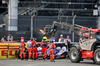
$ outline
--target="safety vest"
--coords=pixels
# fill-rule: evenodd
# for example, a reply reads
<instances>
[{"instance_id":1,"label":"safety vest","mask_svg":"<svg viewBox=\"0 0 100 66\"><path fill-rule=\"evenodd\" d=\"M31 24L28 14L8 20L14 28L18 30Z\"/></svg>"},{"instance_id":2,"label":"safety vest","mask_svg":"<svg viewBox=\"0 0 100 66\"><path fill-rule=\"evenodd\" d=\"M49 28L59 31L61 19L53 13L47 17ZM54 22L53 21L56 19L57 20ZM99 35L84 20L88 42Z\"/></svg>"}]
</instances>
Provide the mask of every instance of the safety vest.
<instances>
[{"instance_id":1,"label":"safety vest","mask_svg":"<svg viewBox=\"0 0 100 66\"><path fill-rule=\"evenodd\" d=\"M42 48L46 48L47 46L47 42L43 42L42 47Z\"/></svg>"},{"instance_id":2,"label":"safety vest","mask_svg":"<svg viewBox=\"0 0 100 66\"><path fill-rule=\"evenodd\" d=\"M25 47L25 43L23 42L21 43L20 44L20 49L24 49Z\"/></svg>"},{"instance_id":3,"label":"safety vest","mask_svg":"<svg viewBox=\"0 0 100 66\"><path fill-rule=\"evenodd\" d=\"M31 50L32 46L32 41L28 41L27 44L28 48L30 48Z\"/></svg>"},{"instance_id":4,"label":"safety vest","mask_svg":"<svg viewBox=\"0 0 100 66\"><path fill-rule=\"evenodd\" d=\"M32 47L35 48L37 47L35 43L36 42L33 42Z\"/></svg>"},{"instance_id":5,"label":"safety vest","mask_svg":"<svg viewBox=\"0 0 100 66\"><path fill-rule=\"evenodd\" d=\"M49 44L49 49L55 49L56 51L56 46L53 42L52 44Z\"/></svg>"},{"instance_id":6,"label":"safety vest","mask_svg":"<svg viewBox=\"0 0 100 66\"><path fill-rule=\"evenodd\" d=\"M52 44L49 44L49 49L53 49L52 46Z\"/></svg>"}]
</instances>

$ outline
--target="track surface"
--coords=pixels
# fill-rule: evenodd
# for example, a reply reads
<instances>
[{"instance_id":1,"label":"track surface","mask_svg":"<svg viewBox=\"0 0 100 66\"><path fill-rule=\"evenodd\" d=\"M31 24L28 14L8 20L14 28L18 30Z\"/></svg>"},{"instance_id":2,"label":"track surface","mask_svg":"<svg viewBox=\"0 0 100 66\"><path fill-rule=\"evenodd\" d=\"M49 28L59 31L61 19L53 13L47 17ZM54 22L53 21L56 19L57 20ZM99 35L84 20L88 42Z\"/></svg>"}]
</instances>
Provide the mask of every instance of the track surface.
<instances>
[{"instance_id":1,"label":"track surface","mask_svg":"<svg viewBox=\"0 0 100 66\"><path fill-rule=\"evenodd\" d=\"M54 62L50 62L49 60L45 60L44 62L44 60L40 60L30 61L24 60L22 61L18 59L14 59L16 60L0 60L0 66L100 66L100 65L98 65L94 64L91 60L85 60L79 63L71 63L70 60L62 59L63 60L59 59L61 60L56 60L55 64Z\"/></svg>"}]
</instances>

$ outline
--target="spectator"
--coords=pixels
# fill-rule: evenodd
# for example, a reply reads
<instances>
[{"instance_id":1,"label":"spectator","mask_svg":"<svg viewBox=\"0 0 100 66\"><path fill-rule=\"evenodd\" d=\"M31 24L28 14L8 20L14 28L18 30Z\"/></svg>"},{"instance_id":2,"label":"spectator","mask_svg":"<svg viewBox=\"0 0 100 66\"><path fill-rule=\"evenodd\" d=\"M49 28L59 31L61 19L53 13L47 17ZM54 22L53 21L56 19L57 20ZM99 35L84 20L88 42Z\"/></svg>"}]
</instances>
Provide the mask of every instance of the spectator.
<instances>
[{"instance_id":1,"label":"spectator","mask_svg":"<svg viewBox=\"0 0 100 66\"><path fill-rule=\"evenodd\" d=\"M10 33L9 36L7 38L8 41L13 41L13 37Z\"/></svg>"},{"instance_id":2,"label":"spectator","mask_svg":"<svg viewBox=\"0 0 100 66\"><path fill-rule=\"evenodd\" d=\"M59 40L59 42L65 42L65 39L64 39L62 34L61 33Z\"/></svg>"},{"instance_id":3,"label":"spectator","mask_svg":"<svg viewBox=\"0 0 100 66\"><path fill-rule=\"evenodd\" d=\"M5 34L3 38L2 36L1 42L2 42L6 41L6 37Z\"/></svg>"},{"instance_id":4,"label":"spectator","mask_svg":"<svg viewBox=\"0 0 100 66\"><path fill-rule=\"evenodd\" d=\"M66 39L68 42L71 42L71 40L68 35Z\"/></svg>"},{"instance_id":5,"label":"spectator","mask_svg":"<svg viewBox=\"0 0 100 66\"><path fill-rule=\"evenodd\" d=\"M51 41L55 42L55 38L52 36L51 35L50 41Z\"/></svg>"}]
</instances>

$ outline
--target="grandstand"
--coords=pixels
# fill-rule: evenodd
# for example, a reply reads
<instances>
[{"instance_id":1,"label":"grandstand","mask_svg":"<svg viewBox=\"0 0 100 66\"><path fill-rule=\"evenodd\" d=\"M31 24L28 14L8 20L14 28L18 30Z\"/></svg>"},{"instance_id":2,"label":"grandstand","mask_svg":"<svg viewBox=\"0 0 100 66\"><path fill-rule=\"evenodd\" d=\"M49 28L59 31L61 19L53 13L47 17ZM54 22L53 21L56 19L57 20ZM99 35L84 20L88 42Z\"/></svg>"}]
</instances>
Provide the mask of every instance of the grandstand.
<instances>
[{"instance_id":1,"label":"grandstand","mask_svg":"<svg viewBox=\"0 0 100 66\"><path fill-rule=\"evenodd\" d=\"M24 36L27 41L30 38L31 34L31 16L34 15L35 15L32 22L33 22L33 36L37 38L39 42L40 40L41 42L42 36L42 35L39 30L40 29L44 29L45 24L46 25L50 25L54 22L53 21L63 22L67 22L72 24L73 20L73 18L76 14L76 17L74 21L75 21L75 24L78 24L86 27L99 28L97 25L98 23L99 15L100 14L96 13L100 11L99 8L99 4L100 4L99 0L18 0L18 23L17 27L18 25L18 30L16 31L10 31L6 29L8 25L8 16L9 10L8 8L9 0L0 0L0 39L3 35L7 35L11 32L14 37L14 41L15 40L19 41L21 36ZM62 30L60 29L57 33L55 37L58 39L60 34L64 34L64 35L66 39L66 35L70 35L71 38L71 33L67 32L68 31ZM78 41L78 37L79 36L75 35L75 41ZM2 2L5 1L5 3Z\"/></svg>"}]
</instances>

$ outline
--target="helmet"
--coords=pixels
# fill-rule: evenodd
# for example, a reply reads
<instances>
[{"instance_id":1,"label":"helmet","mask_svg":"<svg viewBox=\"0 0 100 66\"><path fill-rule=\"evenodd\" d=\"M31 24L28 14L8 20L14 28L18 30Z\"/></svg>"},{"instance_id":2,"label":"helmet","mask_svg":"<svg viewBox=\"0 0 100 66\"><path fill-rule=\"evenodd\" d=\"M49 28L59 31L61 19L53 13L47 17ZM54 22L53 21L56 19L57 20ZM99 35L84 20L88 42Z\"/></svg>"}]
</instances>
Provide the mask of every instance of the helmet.
<instances>
[{"instance_id":1,"label":"helmet","mask_svg":"<svg viewBox=\"0 0 100 66\"><path fill-rule=\"evenodd\" d=\"M39 51L43 49L40 47L37 48L38 52Z\"/></svg>"},{"instance_id":2,"label":"helmet","mask_svg":"<svg viewBox=\"0 0 100 66\"><path fill-rule=\"evenodd\" d=\"M47 37L43 37L43 41L44 43L47 39Z\"/></svg>"},{"instance_id":3,"label":"helmet","mask_svg":"<svg viewBox=\"0 0 100 66\"><path fill-rule=\"evenodd\" d=\"M24 37L21 37L21 42L24 42Z\"/></svg>"},{"instance_id":4,"label":"helmet","mask_svg":"<svg viewBox=\"0 0 100 66\"><path fill-rule=\"evenodd\" d=\"M47 39L43 39L43 42L47 41L45 40Z\"/></svg>"},{"instance_id":5,"label":"helmet","mask_svg":"<svg viewBox=\"0 0 100 66\"><path fill-rule=\"evenodd\" d=\"M21 39L24 39L24 37L21 37Z\"/></svg>"},{"instance_id":6,"label":"helmet","mask_svg":"<svg viewBox=\"0 0 100 66\"><path fill-rule=\"evenodd\" d=\"M34 42L36 39L37 38L33 38Z\"/></svg>"},{"instance_id":7,"label":"helmet","mask_svg":"<svg viewBox=\"0 0 100 66\"><path fill-rule=\"evenodd\" d=\"M33 41L33 38L30 38L31 41Z\"/></svg>"},{"instance_id":8,"label":"helmet","mask_svg":"<svg viewBox=\"0 0 100 66\"><path fill-rule=\"evenodd\" d=\"M47 39L46 35L44 38L43 36L43 39Z\"/></svg>"}]
</instances>

